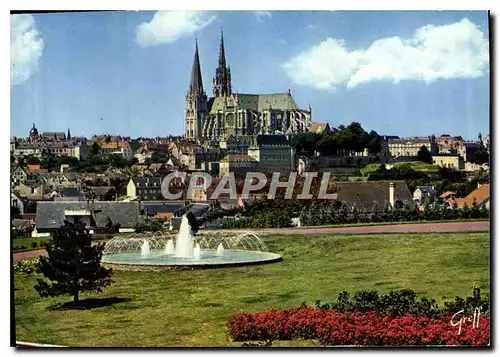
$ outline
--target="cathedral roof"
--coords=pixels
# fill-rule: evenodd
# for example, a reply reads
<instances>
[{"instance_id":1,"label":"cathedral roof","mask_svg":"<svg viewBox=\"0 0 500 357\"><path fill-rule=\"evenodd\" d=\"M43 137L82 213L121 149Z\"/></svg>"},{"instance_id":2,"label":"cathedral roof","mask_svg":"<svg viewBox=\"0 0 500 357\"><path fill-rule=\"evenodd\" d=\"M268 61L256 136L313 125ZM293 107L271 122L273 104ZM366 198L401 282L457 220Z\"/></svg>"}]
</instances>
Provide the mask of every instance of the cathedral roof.
<instances>
[{"instance_id":1,"label":"cathedral roof","mask_svg":"<svg viewBox=\"0 0 500 357\"><path fill-rule=\"evenodd\" d=\"M288 138L284 135L276 134L274 134L269 135L258 135L253 138L253 142L251 146L254 147L258 147L281 146L285 146L289 147L290 145Z\"/></svg>"},{"instance_id":2,"label":"cathedral roof","mask_svg":"<svg viewBox=\"0 0 500 357\"><path fill-rule=\"evenodd\" d=\"M264 94L245 94L235 93L233 96L237 102L237 106L241 109L246 109L258 112L264 111L270 108L280 110L300 110L290 93ZM215 114L219 110L224 110L227 98L223 97L218 97L216 98L210 98L209 105L210 114Z\"/></svg>"},{"instance_id":3,"label":"cathedral roof","mask_svg":"<svg viewBox=\"0 0 500 357\"><path fill-rule=\"evenodd\" d=\"M246 154L241 154L233 155L231 154L224 157L224 158L219 161L222 163L228 163L247 162L257 162L257 160L250 156Z\"/></svg>"}]
</instances>

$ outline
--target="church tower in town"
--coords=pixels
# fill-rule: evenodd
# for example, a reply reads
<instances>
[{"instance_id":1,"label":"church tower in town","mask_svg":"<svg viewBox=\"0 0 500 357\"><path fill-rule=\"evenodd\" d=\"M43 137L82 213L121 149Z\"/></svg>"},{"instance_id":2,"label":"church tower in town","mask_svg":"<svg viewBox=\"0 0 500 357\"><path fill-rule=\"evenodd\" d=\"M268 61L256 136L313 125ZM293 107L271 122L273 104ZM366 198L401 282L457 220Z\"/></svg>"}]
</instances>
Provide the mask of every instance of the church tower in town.
<instances>
[{"instance_id":1,"label":"church tower in town","mask_svg":"<svg viewBox=\"0 0 500 357\"><path fill-rule=\"evenodd\" d=\"M186 96L185 105L185 138L195 139L200 136L203 121L208 113L207 108L207 96L203 88L201 71L197 40L196 40L194 60L192 68L190 84L188 92Z\"/></svg>"},{"instance_id":2,"label":"church tower in town","mask_svg":"<svg viewBox=\"0 0 500 357\"><path fill-rule=\"evenodd\" d=\"M221 30L221 42L219 52L218 68L216 70L216 74L213 80L213 91L214 97L223 97L232 95L231 82L231 77L230 66L226 67L225 51L224 46L224 42L223 33Z\"/></svg>"}]
</instances>

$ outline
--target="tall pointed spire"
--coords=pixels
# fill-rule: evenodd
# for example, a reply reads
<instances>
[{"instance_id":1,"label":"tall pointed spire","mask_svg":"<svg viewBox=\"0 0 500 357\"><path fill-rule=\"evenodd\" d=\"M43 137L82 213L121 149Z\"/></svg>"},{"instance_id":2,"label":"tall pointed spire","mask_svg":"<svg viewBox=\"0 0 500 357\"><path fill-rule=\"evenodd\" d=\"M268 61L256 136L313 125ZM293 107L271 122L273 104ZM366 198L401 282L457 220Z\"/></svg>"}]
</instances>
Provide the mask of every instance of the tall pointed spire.
<instances>
[{"instance_id":1,"label":"tall pointed spire","mask_svg":"<svg viewBox=\"0 0 500 357\"><path fill-rule=\"evenodd\" d=\"M192 68L190 86L190 91L191 93L195 93L202 94L203 92L203 85L202 80L200 63L198 49L198 43L196 38L195 51L194 60Z\"/></svg>"},{"instance_id":2,"label":"tall pointed spire","mask_svg":"<svg viewBox=\"0 0 500 357\"><path fill-rule=\"evenodd\" d=\"M71 139L71 135L70 130L68 127L67 135L66 139L69 140Z\"/></svg>"},{"instance_id":3,"label":"tall pointed spire","mask_svg":"<svg viewBox=\"0 0 500 357\"><path fill-rule=\"evenodd\" d=\"M219 59L218 63L220 68L226 68L226 62L225 55L224 42L223 31L221 27L221 42L219 52Z\"/></svg>"},{"instance_id":4,"label":"tall pointed spire","mask_svg":"<svg viewBox=\"0 0 500 357\"><path fill-rule=\"evenodd\" d=\"M231 75L229 67L226 67L226 63L224 43L223 32L221 28L221 41L219 51L219 57L218 66L216 70L216 74L213 81L213 92L215 97L224 96L230 96L232 92L231 85Z\"/></svg>"}]
</instances>

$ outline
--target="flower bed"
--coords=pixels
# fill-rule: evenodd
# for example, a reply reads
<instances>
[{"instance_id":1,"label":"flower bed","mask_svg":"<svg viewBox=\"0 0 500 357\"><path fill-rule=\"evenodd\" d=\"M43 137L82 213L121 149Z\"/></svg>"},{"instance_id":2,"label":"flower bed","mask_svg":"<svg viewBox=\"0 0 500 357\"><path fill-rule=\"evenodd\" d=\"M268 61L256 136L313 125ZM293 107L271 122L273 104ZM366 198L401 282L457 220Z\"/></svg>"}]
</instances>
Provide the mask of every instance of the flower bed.
<instances>
[{"instance_id":1,"label":"flower bed","mask_svg":"<svg viewBox=\"0 0 500 357\"><path fill-rule=\"evenodd\" d=\"M477 326L473 326L472 320L463 323L459 334L459 325L453 326L451 321L453 314L448 314L439 318L432 318L407 314L399 316L378 313L373 311L364 313L360 312L345 312L341 313L330 310L317 309L304 306L299 308L268 312L252 313L245 312L233 314L228 318L228 326L229 334L234 341L255 341L305 339L314 339L324 346L340 345L377 346L449 345L463 345L488 346L490 339L490 320L488 316L479 315ZM453 321L456 325L461 318L457 317Z\"/></svg>"},{"instance_id":2,"label":"flower bed","mask_svg":"<svg viewBox=\"0 0 500 357\"><path fill-rule=\"evenodd\" d=\"M36 272L39 263L39 259L40 258L36 257L34 258L30 258L26 259L16 262L13 264L14 272L18 272L28 274L32 274Z\"/></svg>"}]
</instances>

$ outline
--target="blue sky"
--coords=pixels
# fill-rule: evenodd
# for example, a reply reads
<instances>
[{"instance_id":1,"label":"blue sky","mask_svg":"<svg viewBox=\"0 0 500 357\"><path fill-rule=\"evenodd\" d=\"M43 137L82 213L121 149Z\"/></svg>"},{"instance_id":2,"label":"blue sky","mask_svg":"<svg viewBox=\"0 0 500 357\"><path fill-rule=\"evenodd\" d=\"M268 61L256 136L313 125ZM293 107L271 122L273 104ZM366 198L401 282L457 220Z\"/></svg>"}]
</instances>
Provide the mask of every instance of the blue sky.
<instances>
[{"instance_id":1,"label":"blue sky","mask_svg":"<svg viewBox=\"0 0 500 357\"><path fill-rule=\"evenodd\" d=\"M51 14L39 14L13 19L11 23L11 88L11 136L26 136L34 121L40 131L66 131L69 127L73 135L114 134L149 137L183 134L184 98L188 87L193 57L195 37L198 37L203 80L207 94L212 95L212 80L217 64L221 26L224 30L227 63L231 66L233 91L243 93L283 93L290 89L298 105L303 108L312 107L313 121L328 122L334 126L359 121L365 129L388 135L415 136L448 133L472 139L480 132L489 134L489 86L488 23L487 12L417 11L380 12L368 11L301 12L295 11L252 12L248 11L168 13L140 11Z\"/></svg>"}]
</instances>

